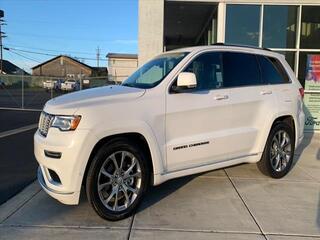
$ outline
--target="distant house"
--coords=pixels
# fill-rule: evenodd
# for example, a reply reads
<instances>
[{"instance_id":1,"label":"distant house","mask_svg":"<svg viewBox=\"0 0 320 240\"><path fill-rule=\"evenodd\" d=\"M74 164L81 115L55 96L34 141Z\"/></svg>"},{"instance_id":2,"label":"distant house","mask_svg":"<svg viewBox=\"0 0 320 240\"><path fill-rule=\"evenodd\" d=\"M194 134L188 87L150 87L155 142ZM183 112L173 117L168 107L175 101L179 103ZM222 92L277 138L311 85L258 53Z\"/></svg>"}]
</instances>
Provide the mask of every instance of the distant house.
<instances>
[{"instance_id":1,"label":"distant house","mask_svg":"<svg viewBox=\"0 0 320 240\"><path fill-rule=\"evenodd\" d=\"M136 54L132 54L112 53L108 53L106 57L108 58L108 70L111 80L118 82L122 82L124 80L129 76L137 69L138 65L138 55Z\"/></svg>"},{"instance_id":2,"label":"distant house","mask_svg":"<svg viewBox=\"0 0 320 240\"><path fill-rule=\"evenodd\" d=\"M92 67L93 71L92 75L90 76L94 77L107 76L108 76L108 71L107 67Z\"/></svg>"},{"instance_id":3,"label":"distant house","mask_svg":"<svg viewBox=\"0 0 320 240\"><path fill-rule=\"evenodd\" d=\"M92 67L84 63L83 63L76 59L68 56L62 55L58 56L53 58L47 61L37 65L32 68L32 75L41 76L45 76L58 77L72 79L78 79L87 77L92 76L107 76L107 68L100 68Z\"/></svg>"},{"instance_id":4,"label":"distant house","mask_svg":"<svg viewBox=\"0 0 320 240\"><path fill-rule=\"evenodd\" d=\"M24 74L25 75L29 75L29 73L25 72L25 71L9 61L6 60L2 60L2 72L3 74L14 75L20 75Z\"/></svg>"}]
</instances>

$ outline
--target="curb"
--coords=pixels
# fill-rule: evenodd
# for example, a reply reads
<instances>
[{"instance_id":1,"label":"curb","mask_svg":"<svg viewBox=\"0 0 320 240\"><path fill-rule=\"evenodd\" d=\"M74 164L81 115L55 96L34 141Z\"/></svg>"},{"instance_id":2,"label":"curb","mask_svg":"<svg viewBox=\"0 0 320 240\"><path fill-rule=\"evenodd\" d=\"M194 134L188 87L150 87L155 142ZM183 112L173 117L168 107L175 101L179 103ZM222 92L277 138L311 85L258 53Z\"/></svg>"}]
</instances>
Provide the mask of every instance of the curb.
<instances>
[{"instance_id":1,"label":"curb","mask_svg":"<svg viewBox=\"0 0 320 240\"><path fill-rule=\"evenodd\" d=\"M41 188L37 182L38 181L34 181L26 187L19 193L1 205L0 206L0 224L1 224L22 207L31 199L41 191Z\"/></svg>"}]
</instances>

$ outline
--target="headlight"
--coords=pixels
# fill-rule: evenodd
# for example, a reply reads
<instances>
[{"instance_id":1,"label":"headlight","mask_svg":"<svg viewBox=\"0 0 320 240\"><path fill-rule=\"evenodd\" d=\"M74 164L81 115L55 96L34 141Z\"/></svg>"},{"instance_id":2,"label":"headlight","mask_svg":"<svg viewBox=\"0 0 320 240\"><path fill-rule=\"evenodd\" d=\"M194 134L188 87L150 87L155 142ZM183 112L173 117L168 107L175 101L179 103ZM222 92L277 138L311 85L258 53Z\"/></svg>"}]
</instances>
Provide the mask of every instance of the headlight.
<instances>
[{"instance_id":1,"label":"headlight","mask_svg":"<svg viewBox=\"0 0 320 240\"><path fill-rule=\"evenodd\" d=\"M52 122L51 127L55 127L61 130L62 131L66 131L75 130L80 122L81 118L81 116L54 116L54 118Z\"/></svg>"}]
</instances>

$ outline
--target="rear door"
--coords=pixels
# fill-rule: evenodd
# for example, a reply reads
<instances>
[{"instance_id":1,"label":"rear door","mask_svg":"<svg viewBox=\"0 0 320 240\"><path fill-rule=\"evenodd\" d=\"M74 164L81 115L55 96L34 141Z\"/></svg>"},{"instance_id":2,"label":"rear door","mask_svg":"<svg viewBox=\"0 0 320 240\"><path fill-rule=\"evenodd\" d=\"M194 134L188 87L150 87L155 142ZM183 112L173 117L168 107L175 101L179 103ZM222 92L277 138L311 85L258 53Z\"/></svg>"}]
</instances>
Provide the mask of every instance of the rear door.
<instances>
[{"instance_id":1,"label":"rear door","mask_svg":"<svg viewBox=\"0 0 320 240\"><path fill-rule=\"evenodd\" d=\"M249 53L231 52L225 52L223 56L224 80L224 87L229 88L230 102L232 110L232 126L231 130L232 134L228 143L231 149L230 152L230 158L235 158L244 157L256 154L259 150L260 143L262 134L272 116L272 109L276 108L275 96L272 91L271 87L263 82L257 55Z\"/></svg>"},{"instance_id":2,"label":"rear door","mask_svg":"<svg viewBox=\"0 0 320 240\"><path fill-rule=\"evenodd\" d=\"M258 57L260 63L263 81L269 85L270 89L276 97L278 102L277 106L278 106L280 114L282 112L286 114L287 109L295 109L296 106L291 106L294 102L293 96L297 96L297 92L295 88L292 88L289 76L288 75L279 60L275 58L271 57L263 56Z\"/></svg>"}]
</instances>

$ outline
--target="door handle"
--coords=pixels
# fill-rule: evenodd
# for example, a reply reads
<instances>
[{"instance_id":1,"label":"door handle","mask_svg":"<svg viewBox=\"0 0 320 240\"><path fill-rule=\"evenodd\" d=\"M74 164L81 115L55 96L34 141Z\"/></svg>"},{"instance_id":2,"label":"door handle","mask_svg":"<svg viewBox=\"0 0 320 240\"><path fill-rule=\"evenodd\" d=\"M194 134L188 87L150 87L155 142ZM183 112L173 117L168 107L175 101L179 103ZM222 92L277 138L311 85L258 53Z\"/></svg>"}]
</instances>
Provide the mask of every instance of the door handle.
<instances>
[{"instance_id":1,"label":"door handle","mask_svg":"<svg viewBox=\"0 0 320 240\"><path fill-rule=\"evenodd\" d=\"M272 91L270 90L263 90L259 93L261 93L261 95L268 95L272 94Z\"/></svg>"},{"instance_id":2,"label":"door handle","mask_svg":"<svg viewBox=\"0 0 320 240\"><path fill-rule=\"evenodd\" d=\"M225 100L229 98L229 96L227 95L218 95L213 98L216 100Z\"/></svg>"}]
</instances>

